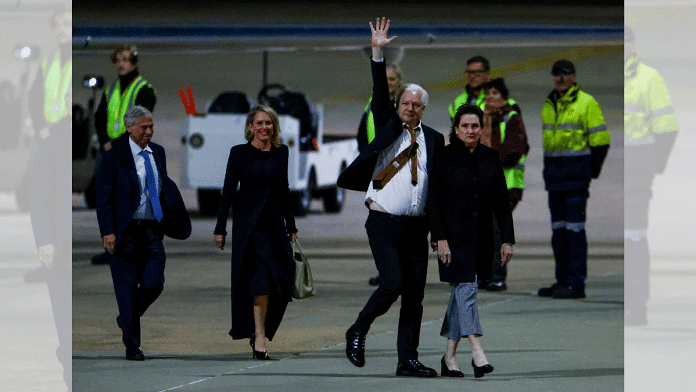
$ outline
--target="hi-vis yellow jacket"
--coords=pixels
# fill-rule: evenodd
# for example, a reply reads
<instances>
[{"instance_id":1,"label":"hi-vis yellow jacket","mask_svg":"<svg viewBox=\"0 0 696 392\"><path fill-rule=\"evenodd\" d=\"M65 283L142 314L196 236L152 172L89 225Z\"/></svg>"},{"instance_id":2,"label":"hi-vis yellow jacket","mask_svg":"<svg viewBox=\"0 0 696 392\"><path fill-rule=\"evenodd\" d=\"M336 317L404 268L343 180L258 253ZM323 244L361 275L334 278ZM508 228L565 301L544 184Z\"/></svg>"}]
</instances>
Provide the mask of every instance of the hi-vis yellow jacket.
<instances>
[{"instance_id":1,"label":"hi-vis yellow jacket","mask_svg":"<svg viewBox=\"0 0 696 392\"><path fill-rule=\"evenodd\" d=\"M656 70L640 62L638 57L634 57L625 63L624 101L625 151L625 174L624 183L626 189L649 189L652 184L652 177L656 174L664 171L679 125L665 82Z\"/></svg>"},{"instance_id":2,"label":"hi-vis yellow jacket","mask_svg":"<svg viewBox=\"0 0 696 392\"><path fill-rule=\"evenodd\" d=\"M549 95L542 110L544 162L544 169L543 174L547 191L552 191L588 189L591 178L598 178L610 144L610 136L599 105L592 96L580 90L579 86L575 84L561 97L559 92L555 90Z\"/></svg>"}]
</instances>

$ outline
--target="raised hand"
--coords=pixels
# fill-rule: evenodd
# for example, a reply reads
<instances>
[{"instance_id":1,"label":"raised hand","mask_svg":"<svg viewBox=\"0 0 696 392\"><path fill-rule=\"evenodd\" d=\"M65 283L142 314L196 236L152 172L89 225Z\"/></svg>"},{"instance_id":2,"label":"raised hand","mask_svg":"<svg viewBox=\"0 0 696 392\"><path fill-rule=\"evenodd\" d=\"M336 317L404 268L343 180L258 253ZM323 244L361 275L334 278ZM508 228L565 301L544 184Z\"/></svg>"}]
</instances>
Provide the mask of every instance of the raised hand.
<instances>
[{"instance_id":1,"label":"raised hand","mask_svg":"<svg viewBox=\"0 0 696 392\"><path fill-rule=\"evenodd\" d=\"M396 38L396 36L390 37L392 38L387 38L387 34L389 29L390 21L383 17L380 22L379 18L376 19L376 27L369 21L369 25L372 32L372 36L371 41L373 48L381 48L388 44Z\"/></svg>"}]
</instances>

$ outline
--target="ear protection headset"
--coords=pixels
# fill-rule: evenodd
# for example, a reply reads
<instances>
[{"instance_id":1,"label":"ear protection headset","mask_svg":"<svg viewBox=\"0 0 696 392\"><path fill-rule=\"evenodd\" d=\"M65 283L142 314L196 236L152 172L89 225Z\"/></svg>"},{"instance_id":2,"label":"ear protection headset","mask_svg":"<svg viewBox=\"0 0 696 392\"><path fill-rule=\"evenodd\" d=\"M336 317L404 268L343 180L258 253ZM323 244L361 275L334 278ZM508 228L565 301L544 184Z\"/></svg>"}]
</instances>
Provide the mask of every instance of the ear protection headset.
<instances>
[{"instance_id":1,"label":"ear protection headset","mask_svg":"<svg viewBox=\"0 0 696 392\"><path fill-rule=\"evenodd\" d=\"M136 65L138 61L138 54L137 47L133 45L128 46L122 45L114 49L110 57L112 63L115 64L117 60L117 55L125 51L130 52L130 62L134 65Z\"/></svg>"}]
</instances>

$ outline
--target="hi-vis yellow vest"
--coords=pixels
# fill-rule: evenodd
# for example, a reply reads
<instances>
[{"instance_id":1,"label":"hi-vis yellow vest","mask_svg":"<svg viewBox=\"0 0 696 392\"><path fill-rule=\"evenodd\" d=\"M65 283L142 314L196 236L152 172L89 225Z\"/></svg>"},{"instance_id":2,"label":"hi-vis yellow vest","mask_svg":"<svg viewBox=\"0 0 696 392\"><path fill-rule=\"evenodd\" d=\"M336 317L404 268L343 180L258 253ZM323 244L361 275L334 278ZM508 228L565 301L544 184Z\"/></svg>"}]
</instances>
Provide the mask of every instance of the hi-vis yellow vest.
<instances>
[{"instance_id":1,"label":"hi-vis yellow vest","mask_svg":"<svg viewBox=\"0 0 696 392\"><path fill-rule=\"evenodd\" d=\"M366 126L367 142L369 145L374 139L376 134L375 130L374 117L371 107L372 97L370 97L366 106L365 110L368 115L367 120ZM396 109L396 101L394 105Z\"/></svg>"},{"instance_id":2,"label":"hi-vis yellow vest","mask_svg":"<svg viewBox=\"0 0 696 392\"><path fill-rule=\"evenodd\" d=\"M68 60L65 66L61 67L61 53L59 49L49 67L47 58L42 61L42 70L44 78L44 100L43 111L45 119L48 124L54 124L58 122L69 114L69 109L67 106L66 97L70 90L72 79L72 59Z\"/></svg>"},{"instance_id":3,"label":"hi-vis yellow vest","mask_svg":"<svg viewBox=\"0 0 696 392\"><path fill-rule=\"evenodd\" d=\"M107 134L111 139L115 139L127 131L123 119L125 112L131 107L135 105L135 100L140 89L147 85L151 88L153 87L139 75L129 86L124 93L121 91L120 80L117 80L105 90L105 94L107 102L107 112L108 116L107 125Z\"/></svg>"}]
</instances>

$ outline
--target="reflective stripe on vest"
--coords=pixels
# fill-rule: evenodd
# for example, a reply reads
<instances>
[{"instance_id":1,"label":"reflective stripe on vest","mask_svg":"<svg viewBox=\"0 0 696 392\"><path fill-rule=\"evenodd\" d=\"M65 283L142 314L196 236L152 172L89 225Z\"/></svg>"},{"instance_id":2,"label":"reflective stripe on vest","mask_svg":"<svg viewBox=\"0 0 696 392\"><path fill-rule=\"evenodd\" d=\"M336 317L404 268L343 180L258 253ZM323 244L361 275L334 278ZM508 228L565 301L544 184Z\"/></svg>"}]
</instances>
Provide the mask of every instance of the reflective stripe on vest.
<instances>
[{"instance_id":1,"label":"reflective stripe on vest","mask_svg":"<svg viewBox=\"0 0 696 392\"><path fill-rule=\"evenodd\" d=\"M512 168L504 169L504 173L508 190L509 189L515 188L520 189L524 189L525 181L525 165L526 155L523 154L519 160L517 165ZM506 134L505 132L507 124L512 117L518 113L514 111L510 111L504 115L503 120L500 124L501 146L504 142Z\"/></svg>"},{"instance_id":2,"label":"reflective stripe on vest","mask_svg":"<svg viewBox=\"0 0 696 392\"><path fill-rule=\"evenodd\" d=\"M126 111L131 107L135 105L135 100L140 89L149 83L139 75L130 85L126 91L121 93L120 80L118 80L108 88L105 92L107 103L108 120L107 121L107 133L110 139L115 139L127 131L123 122L123 118Z\"/></svg>"},{"instance_id":3,"label":"reflective stripe on vest","mask_svg":"<svg viewBox=\"0 0 696 392\"><path fill-rule=\"evenodd\" d=\"M72 79L72 59L68 60L65 66L61 70L61 52L57 51L53 61L48 68L48 60L44 59L42 63L42 70L44 78L44 104L43 111L45 120L49 124L54 124L58 122L69 114L69 109L67 106L66 98L70 90Z\"/></svg>"}]
</instances>

